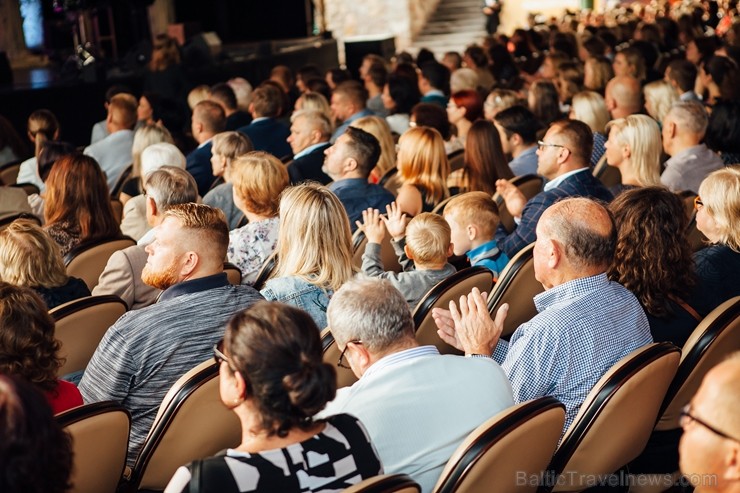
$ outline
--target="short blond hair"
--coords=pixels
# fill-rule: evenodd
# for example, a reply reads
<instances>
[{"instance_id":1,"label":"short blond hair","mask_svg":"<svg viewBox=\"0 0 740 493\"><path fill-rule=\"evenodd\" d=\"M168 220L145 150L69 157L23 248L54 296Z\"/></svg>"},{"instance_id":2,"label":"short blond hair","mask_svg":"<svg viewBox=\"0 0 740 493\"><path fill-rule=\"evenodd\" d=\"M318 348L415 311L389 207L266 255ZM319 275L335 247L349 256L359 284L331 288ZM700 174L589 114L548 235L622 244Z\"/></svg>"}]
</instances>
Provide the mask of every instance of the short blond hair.
<instances>
[{"instance_id":1,"label":"short blond hair","mask_svg":"<svg viewBox=\"0 0 740 493\"><path fill-rule=\"evenodd\" d=\"M192 111L198 103L207 99L210 97L210 87L204 84L194 87L188 94L187 99L188 105Z\"/></svg>"},{"instance_id":2,"label":"short blond hair","mask_svg":"<svg viewBox=\"0 0 740 493\"><path fill-rule=\"evenodd\" d=\"M51 288L65 285L69 281L59 246L40 226L29 220L20 219L13 222L7 228L0 232L0 280L16 285L34 288L40 287Z\"/></svg>"},{"instance_id":3,"label":"short blond hair","mask_svg":"<svg viewBox=\"0 0 740 493\"><path fill-rule=\"evenodd\" d=\"M650 103L651 109L650 116L659 122L662 122L673 104L679 100L679 95L677 90L668 81L660 79L647 84L643 87L644 99L646 103Z\"/></svg>"},{"instance_id":4,"label":"short blond hair","mask_svg":"<svg viewBox=\"0 0 740 493\"><path fill-rule=\"evenodd\" d=\"M466 193L456 196L449 201L444 209L444 216L451 216L464 227L470 225L474 225L480 233L482 239L489 240L493 240L500 220L499 210L496 203L488 193L477 191Z\"/></svg>"},{"instance_id":5,"label":"short blond hair","mask_svg":"<svg viewBox=\"0 0 740 493\"><path fill-rule=\"evenodd\" d=\"M148 123L137 129L134 135L132 147L132 160L133 164L131 177L142 177L141 155L145 149L154 144L163 143L175 144L173 138L170 132L163 126L153 123Z\"/></svg>"},{"instance_id":6,"label":"short blond hair","mask_svg":"<svg viewBox=\"0 0 740 493\"><path fill-rule=\"evenodd\" d=\"M219 209L203 204L185 203L172 206L164 212L164 219L170 218L178 220L182 228L190 230L189 238L197 237L203 245L208 245L208 248L197 253L204 255L213 256L212 260L220 259L221 263L225 259L229 242L229 230L224 213Z\"/></svg>"},{"instance_id":7,"label":"short blond hair","mask_svg":"<svg viewBox=\"0 0 740 493\"><path fill-rule=\"evenodd\" d=\"M274 156L266 152L254 151L237 158L233 163L230 178L233 185L234 192L245 204L247 209L256 214L273 217L277 215L280 201L280 195L289 184L289 177L286 167Z\"/></svg>"},{"instance_id":8,"label":"short blond hair","mask_svg":"<svg viewBox=\"0 0 740 493\"><path fill-rule=\"evenodd\" d=\"M717 170L709 174L702 182L699 188L699 194L704 204L705 211L713 218L718 227L720 235L719 243L724 244L736 252L740 252L740 165L734 165Z\"/></svg>"},{"instance_id":9,"label":"short blond hair","mask_svg":"<svg viewBox=\"0 0 740 493\"><path fill-rule=\"evenodd\" d=\"M582 91L575 94L572 99L571 110L573 114L573 118L581 121L587 124L593 132L598 132L603 133L607 124L611 118L603 96L593 91Z\"/></svg>"},{"instance_id":10,"label":"short blond hair","mask_svg":"<svg viewBox=\"0 0 740 493\"><path fill-rule=\"evenodd\" d=\"M137 121L137 113L138 103L136 99L133 95L125 93L119 93L112 97L109 103L108 112L113 122L123 128L133 129Z\"/></svg>"},{"instance_id":11,"label":"short blond hair","mask_svg":"<svg viewBox=\"0 0 740 493\"><path fill-rule=\"evenodd\" d=\"M415 262L421 264L425 264L446 262L451 241L451 231L449 226L442 216L432 213L421 213L413 218L406 227L406 243L414 258Z\"/></svg>"}]
</instances>

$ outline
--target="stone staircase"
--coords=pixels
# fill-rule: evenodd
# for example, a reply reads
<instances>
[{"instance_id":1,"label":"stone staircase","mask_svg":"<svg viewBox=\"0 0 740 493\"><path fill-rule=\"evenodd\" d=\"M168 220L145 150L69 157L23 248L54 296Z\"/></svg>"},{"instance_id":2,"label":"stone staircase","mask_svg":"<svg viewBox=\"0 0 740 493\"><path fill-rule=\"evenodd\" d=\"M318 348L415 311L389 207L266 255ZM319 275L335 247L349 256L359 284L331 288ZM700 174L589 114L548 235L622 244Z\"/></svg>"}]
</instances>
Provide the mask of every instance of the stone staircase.
<instances>
[{"instance_id":1,"label":"stone staircase","mask_svg":"<svg viewBox=\"0 0 740 493\"><path fill-rule=\"evenodd\" d=\"M408 51L415 55L422 48L426 48L435 53L436 58L440 60L445 52L454 51L463 52L466 46L474 42L479 42L486 36L485 25L485 17L482 11L482 0L441 0L436 10L420 34L415 38L411 47Z\"/></svg>"}]
</instances>

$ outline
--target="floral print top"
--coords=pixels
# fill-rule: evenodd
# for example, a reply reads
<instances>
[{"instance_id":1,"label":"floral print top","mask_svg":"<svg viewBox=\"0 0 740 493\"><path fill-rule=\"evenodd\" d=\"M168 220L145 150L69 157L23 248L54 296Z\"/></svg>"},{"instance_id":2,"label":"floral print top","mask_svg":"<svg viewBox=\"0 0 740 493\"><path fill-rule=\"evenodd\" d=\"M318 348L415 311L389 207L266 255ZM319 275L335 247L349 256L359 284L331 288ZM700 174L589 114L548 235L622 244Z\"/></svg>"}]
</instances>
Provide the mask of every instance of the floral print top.
<instances>
[{"instance_id":1,"label":"floral print top","mask_svg":"<svg viewBox=\"0 0 740 493\"><path fill-rule=\"evenodd\" d=\"M279 219L276 217L248 224L240 228L231 231L229 244L227 252L227 260L237 266L242 274L242 284L253 284L263 263L274 251L277 243Z\"/></svg>"}]
</instances>

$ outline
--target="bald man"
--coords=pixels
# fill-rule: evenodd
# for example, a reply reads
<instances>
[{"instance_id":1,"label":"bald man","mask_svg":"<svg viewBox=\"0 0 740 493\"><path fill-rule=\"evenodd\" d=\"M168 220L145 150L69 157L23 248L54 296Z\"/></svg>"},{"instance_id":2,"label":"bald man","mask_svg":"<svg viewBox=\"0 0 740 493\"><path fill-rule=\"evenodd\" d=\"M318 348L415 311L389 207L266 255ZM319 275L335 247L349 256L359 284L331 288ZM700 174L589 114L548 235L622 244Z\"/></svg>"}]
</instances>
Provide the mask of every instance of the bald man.
<instances>
[{"instance_id":1,"label":"bald man","mask_svg":"<svg viewBox=\"0 0 740 493\"><path fill-rule=\"evenodd\" d=\"M608 83L605 90L605 102L612 119L623 118L633 114L639 114L643 108L641 86L639 80L631 76L618 76L611 79Z\"/></svg>"},{"instance_id":2,"label":"bald man","mask_svg":"<svg viewBox=\"0 0 740 493\"><path fill-rule=\"evenodd\" d=\"M513 387L515 402L519 403L545 396L553 396L565 404L566 410L565 430L572 423L585 397L605 372L629 352L652 342L648 321L642 308L635 296L620 284L607 280L606 271L613 259L616 240L615 226L609 212L600 204L588 198L569 198L556 203L544 212L537 226L534 253L534 275L546 291L534 297L538 315L517 328L509 342L499 339L509 306L504 305L493 320L488 312L486 294L474 289L470 295L462 298L459 308L451 302L451 311L436 309L432 312L441 338L471 356L492 358L501 364Z\"/></svg>"},{"instance_id":3,"label":"bald man","mask_svg":"<svg viewBox=\"0 0 740 493\"><path fill-rule=\"evenodd\" d=\"M681 471L698 493L710 492L727 493L740 492L740 420L737 413L740 408L740 353L735 353L708 372L692 401L682 414L681 424L683 432L679 447Z\"/></svg>"}]
</instances>

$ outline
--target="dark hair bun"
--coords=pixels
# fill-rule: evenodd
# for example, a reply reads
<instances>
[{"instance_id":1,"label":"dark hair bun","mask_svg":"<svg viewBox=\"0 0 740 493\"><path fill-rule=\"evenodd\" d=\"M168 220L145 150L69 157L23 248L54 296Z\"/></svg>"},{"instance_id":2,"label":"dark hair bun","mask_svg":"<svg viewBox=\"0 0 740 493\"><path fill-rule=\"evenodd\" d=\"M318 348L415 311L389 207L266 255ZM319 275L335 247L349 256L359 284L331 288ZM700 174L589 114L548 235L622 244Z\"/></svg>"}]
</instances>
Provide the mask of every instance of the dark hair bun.
<instances>
[{"instance_id":1,"label":"dark hair bun","mask_svg":"<svg viewBox=\"0 0 740 493\"><path fill-rule=\"evenodd\" d=\"M304 352L301 356L301 368L294 373L286 375L283 379L283 385L288 395L291 405L305 417L311 417L324 408L327 402L333 399L336 393L336 373L332 365L322 362L318 363L308 360Z\"/></svg>"}]
</instances>

